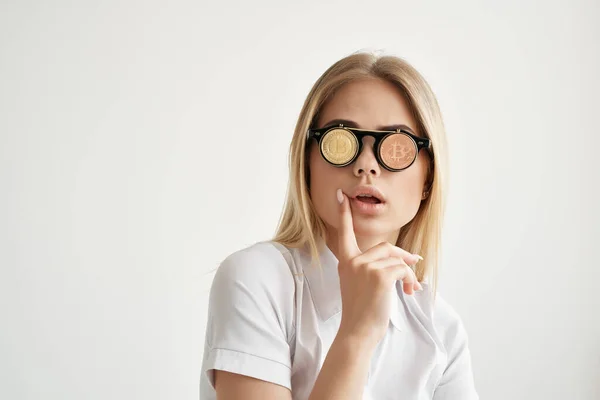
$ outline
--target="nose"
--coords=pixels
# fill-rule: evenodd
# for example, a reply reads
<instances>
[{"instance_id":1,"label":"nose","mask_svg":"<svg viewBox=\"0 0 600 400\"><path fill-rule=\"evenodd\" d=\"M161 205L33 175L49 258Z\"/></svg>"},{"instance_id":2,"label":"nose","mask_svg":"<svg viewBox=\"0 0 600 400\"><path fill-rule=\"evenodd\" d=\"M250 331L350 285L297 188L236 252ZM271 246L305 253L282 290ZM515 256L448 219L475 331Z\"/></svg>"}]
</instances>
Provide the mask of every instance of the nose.
<instances>
[{"instance_id":1,"label":"nose","mask_svg":"<svg viewBox=\"0 0 600 400\"><path fill-rule=\"evenodd\" d=\"M372 136L367 136L363 138L363 147L360 154L355 161L353 165L353 172L355 176L360 177L363 173L371 174L375 176L380 176L381 172L380 166L377 160L373 151L373 145L375 140Z\"/></svg>"}]
</instances>

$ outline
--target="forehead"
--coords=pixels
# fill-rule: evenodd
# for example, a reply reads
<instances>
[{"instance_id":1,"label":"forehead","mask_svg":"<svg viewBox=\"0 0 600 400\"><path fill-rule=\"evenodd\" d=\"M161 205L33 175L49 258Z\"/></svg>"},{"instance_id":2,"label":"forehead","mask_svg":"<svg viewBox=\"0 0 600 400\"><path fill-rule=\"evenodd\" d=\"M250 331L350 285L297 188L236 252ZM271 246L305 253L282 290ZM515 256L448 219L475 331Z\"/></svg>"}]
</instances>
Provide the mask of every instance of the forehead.
<instances>
[{"instance_id":1,"label":"forehead","mask_svg":"<svg viewBox=\"0 0 600 400\"><path fill-rule=\"evenodd\" d=\"M322 127L332 120L337 119L345 119L357 122L355 128L370 129L379 129L385 126L404 124L416 132L416 126L412 111L402 92L392 83L379 79L364 79L345 84L326 102L321 111L317 126Z\"/></svg>"}]
</instances>

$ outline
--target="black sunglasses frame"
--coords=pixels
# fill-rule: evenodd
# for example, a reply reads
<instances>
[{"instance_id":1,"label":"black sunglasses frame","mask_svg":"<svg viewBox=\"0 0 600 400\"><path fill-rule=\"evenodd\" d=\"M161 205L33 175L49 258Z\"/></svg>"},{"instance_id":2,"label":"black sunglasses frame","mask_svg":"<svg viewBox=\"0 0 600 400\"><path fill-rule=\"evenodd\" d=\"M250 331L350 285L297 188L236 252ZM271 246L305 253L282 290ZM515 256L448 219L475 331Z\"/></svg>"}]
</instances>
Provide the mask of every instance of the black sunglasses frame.
<instances>
[{"instance_id":1,"label":"black sunglasses frame","mask_svg":"<svg viewBox=\"0 0 600 400\"><path fill-rule=\"evenodd\" d=\"M356 128L347 127L342 124L314 129L308 129L307 134L307 142L312 138L316 139L321 155L325 161L334 166L340 168L352 164L358 157L362 153L363 145L362 139L366 136L370 136L374 137L375 141L373 146L375 155L379 165L392 172L398 172L408 168L415 162L419 152L423 148L429 151L432 158L433 158L432 144L430 139L417 136L408 130L401 128L391 131L368 130ZM343 129L352 133L356 138L358 142L358 150L353 158L345 164L336 164L329 161L324 155L321 146L321 140L329 131L335 129ZM400 134L398 133L407 135L411 138L417 149L413 161L406 167L398 169L389 167L382 161L380 153L380 145L385 138L392 134Z\"/></svg>"}]
</instances>

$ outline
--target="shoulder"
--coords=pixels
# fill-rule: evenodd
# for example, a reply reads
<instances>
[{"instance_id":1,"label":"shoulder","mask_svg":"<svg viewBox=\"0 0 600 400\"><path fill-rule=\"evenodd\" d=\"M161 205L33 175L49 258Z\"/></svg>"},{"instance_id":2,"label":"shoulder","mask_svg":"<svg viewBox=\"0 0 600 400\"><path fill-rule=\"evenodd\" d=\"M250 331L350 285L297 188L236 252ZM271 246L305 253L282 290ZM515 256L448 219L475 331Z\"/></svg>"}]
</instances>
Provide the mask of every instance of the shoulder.
<instances>
[{"instance_id":1,"label":"shoulder","mask_svg":"<svg viewBox=\"0 0 600 400\"><path fill-rule=\"evenodd\" d=\"M287 249L279 244L271 241L262 241L238 250L230 254L222 261L217 269L213 282L213 286L229 286L233 284L240 283L248 287L255 287L259 286L270 290L274 290L278 288L287 288L294 285L294 280L289 264L284 255L286 253L281 251Z\"/></svg>"},{"instance_id":2,"label":"shoulder","mask_svg":"<svg viewBox=\"0 0 600 400\"><path fill-rule=\"evenodd\" d=\"M271 242L259 242L228 254L218 267L214 277L209 296L203 367L203 386L214 399L214 370L223 370L274 383L291 388L290 374L291 366L290 344L293 340L295 333L295 292L294 279L282 252Z\"/></svg>"},{"instance_id":3,"label":"shoulder","mask_svg":"<svg viewBox=\"0 0 600 400\"><path fill-rule=\"evenodd\" d=\"M434 316L437 322L445 326L449 324L455 324L460 317L458 313L454 307L448 302L443 294L438 291L436 297L434 305Z\"/></svg>"},{"instance_id":4,"label":"shoulder","mask_svg":"<svg viewBox=\"0 0 600 400\"><path fill-rule=\"evenodd\" d=\"M438 291L434 305L433 314L434 323L437 329L442 335L447 346L457 342L466 342L467 338L467 334L461 317L455 308L446 300L442 294Z\"/></svg>"},{"instance_id":5,"label":"shoulder","mask_svg":"<svg viewBox=\"0 0 600 400\"><path fill-rule=\"evenodd\" d=\"M231 253L221 262L215 274L211 287L209 297L209 323L214 324L213 329L219 332L234 329L248 333L250 328L246 325L261 326L263 331L278 332L276 331L292 332L294 308L295 280L281 251L272 242L258 242L254 244Z\"/></svg>"}]
</instances>

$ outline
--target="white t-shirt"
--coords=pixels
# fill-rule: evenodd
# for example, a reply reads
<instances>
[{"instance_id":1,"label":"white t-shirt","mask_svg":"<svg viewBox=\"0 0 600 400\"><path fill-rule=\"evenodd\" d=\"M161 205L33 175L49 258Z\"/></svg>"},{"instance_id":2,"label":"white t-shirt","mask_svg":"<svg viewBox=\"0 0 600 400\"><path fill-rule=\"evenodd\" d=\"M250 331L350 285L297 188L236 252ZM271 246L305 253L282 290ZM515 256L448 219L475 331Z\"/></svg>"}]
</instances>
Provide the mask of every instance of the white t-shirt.
<instances>
[{"instance_id":1,"label":"white t-shirt","mask_svg":"<svg viewBox=\"0 0 600 400\"><path fill-rule=\"evenodd\" d=\"M325 358L338 330L341 319L341 297L337 270L338 260L327 246L321 253L322 273L316 266L310 267L310 255L307 249L292 249L272 241L262 241L231 254L219 266L210 290L208 316L200 383L200 400L215 400L216 396L213 383L214 369L224 370L271 382L291 389L293 400L308 399ZM427 281L422 283L423 291L407 296L402 289L402 284L398 280L394 294L388 331L373 353L363 399L442 400L479 400L474 384L467 334L461 319L454 309L438 295L434 306L431 288Z\"/></svg>"}]
</instances>

